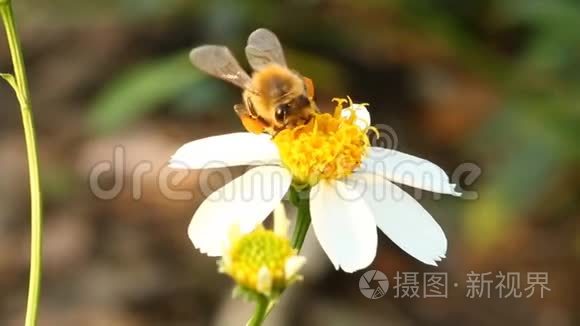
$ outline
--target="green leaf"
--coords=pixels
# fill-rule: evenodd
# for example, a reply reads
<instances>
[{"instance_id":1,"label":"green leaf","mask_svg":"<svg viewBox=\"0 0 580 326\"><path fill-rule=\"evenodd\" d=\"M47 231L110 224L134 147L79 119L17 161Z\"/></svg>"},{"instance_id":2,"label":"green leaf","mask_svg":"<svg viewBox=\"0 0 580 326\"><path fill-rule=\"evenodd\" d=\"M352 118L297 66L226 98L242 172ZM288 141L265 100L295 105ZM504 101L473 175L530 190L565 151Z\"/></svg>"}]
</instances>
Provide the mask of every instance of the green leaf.
<instances>
[{"instance_id":1,"label":"green leaf","mask_svg":"<svg viewBox=\"0 0 580 326\"><path fill-rule=\"evenodd\" d=\"M193 68L189 62L187 52L180 52L168 57L141 64L131 69L112 81L105 88L95 101L89 113L89 125L94 132L103 133L114 131L142 117L159 106L174 99L178 95L194 85L201 80L199 72Z\"/></svg>"},{"instance_id":2,"label":"green leaf","mask_svg":"<svg viewBox=\"0 0 580 326\"><path fill-rule=\"evenodd\" d=\"M240 285L237 285L233 288L232 293L232 298L237 299L241 299L248 302L258 302L261 298L265 297L263 295L255 291Z\"/></svg>"},{"instance_id":3,"label":"green leaf","mask_svg":"<svg viewBox=\"0 0 580 326\"><path fill-rule=\"evenodd\" d=\"M4 79L12 88L19 99L20 101L20 94L19 90L18 85L14 76L15 75L13 75L9 73L0 73L0 77Z\"/></svg>"},{"instance_id":4,"label":"green leaf","mask_svg":"<svg viewBox=\"0 0 580 326\"><path fill-rule=\"evenodd\" d=\"M15 78L12 74L8 73L0 73L0 77L7 81L10 86L17 92L17 86Z\"/></svg>"},{"instance_id":5,"label":"green leaf","mask_svg":"<svg viewBox=\"0 0 580 326\"><path fill-rule=\"evenodd\" d=\"M0 73L0 77L4 79L12 88L14 91L17 98L20 103L21 107L25 103L23 99L17 82L15 76L9 73Z\"/></svg>"}]
</instances>

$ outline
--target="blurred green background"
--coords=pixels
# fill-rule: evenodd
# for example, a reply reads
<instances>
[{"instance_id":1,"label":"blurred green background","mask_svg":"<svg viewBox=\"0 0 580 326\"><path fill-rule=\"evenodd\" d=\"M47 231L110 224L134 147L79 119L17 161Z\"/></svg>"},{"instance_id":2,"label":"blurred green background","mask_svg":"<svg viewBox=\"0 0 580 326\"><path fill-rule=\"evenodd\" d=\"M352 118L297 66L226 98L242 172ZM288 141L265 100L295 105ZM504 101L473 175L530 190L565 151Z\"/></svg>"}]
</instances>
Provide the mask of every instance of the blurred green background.
<instances>
[{"instance_id":1,"label":"blurred green background","mask_svg":"<svg viewBox=\"0 0 580 326\"><path fill-rule=\"evenodd\" d=\"M260 26L273 30L283 42L290 66L315 80L320 107L329 110L331 97L350 95L357 102L369 102L375 123L389 125L396 132L399 150L425 157L441 165L474 198L436 198L424 192L421 202L444 228L450 244L447 256L438 269L420 264L381 235L376 261L369 267L383 271L391 279L399 272L448 272L449 298L394 299L392 289L380 300L365 299L357 287L363 271L352 274L336 272L313 240L306 253L311 256L305 282L291 289L268 325L481 325L514 324L539 325L578 325L580 321L580 207L580 2L572 0L457 1L379 0L240 1L132 0L85 2L66 0L22 0L14 4L27 64L39 138L45 198L45 268L40 325L240 325L249 317L250 307L230 299L231 281L216 272L215 260L196 252L186 236L186 228L197 205L204 199L196 187L203 174L193 173L170 189L191 192L191 200L169 200L161 190L167 158L183 143L200 137L243 130L231 107L240 100L239 89L201 74L188 62L187 52L196 45L211 43L228 45L247 68L242 51L249 33ZM17 103L8 85L0 86L0 325L22 325L27 282L29 215L25 153ZM500 299L494 289L490 299L466 299L466 274L470 272L521 272L524 289L526 272L548 272L550 290L544 298ZM122 183L122 189L111 199L96 198L89 186L89 172L113 162L114 167L99 179L106 189ZM4 36L0 45L0 63L3 73L11 69ZM143 178L134 176L136 168L145 170ZM115 157L115 148L123 148L123 155Z\"/></svg>"}]
</instances>

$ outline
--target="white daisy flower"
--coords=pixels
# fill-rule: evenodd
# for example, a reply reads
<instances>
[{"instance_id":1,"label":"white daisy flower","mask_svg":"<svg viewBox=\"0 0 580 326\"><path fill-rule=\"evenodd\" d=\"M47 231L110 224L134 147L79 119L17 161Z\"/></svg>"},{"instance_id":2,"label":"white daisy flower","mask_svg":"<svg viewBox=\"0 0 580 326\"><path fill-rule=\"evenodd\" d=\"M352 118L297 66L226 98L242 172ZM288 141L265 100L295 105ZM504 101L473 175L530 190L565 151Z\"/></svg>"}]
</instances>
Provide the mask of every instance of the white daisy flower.
<instances>
[{"instance_id":1,"label":"white daisy flower","mask_svg":"<svg viewBox=\"0 0 580 326\"><path fill-rule=\"evenodd\" d=\"M433 192L458 196L446 173L438 166L426 160L394 150L370 146L367 134L370 123L370 116L364 105L354 104L343 110L344 100L340 100L334 114L318 114L306 125L282 131L273 138L266 134L234 133L199 139L184 145L171 157L170 166L179 169L199 169L214 167L249 165L254 167L208 196L195 213L188 229L188 234L195 247L209 256L220 256L232 225L237 225L242 233L248 233L258 227L279 204L291 186L310 188L309 203L312 225L321 246L336 269L352 272L368 267L375 258L377 246L377 227L403 250L423 263L434 265L444 257L447 249L447 240L441 228L428 212L411 196L396 185L401 184Z\"/></svg>"},{"instance_id":2,"label":"white daisy flower","mask_svg":"<svg viewBox=\"0 0 580 326\"><path fill-rule=\"evenodd\" d=\"M290 284L303 279L299 272L306 262L306 258L298 255L297 250L292 247L287 235L289 221L285 217L282 204L280 204L274 225L274 230L268 230L260 226L251 232L242 235L237 225L233 225L228 234L228 242L224 245L222 258L219 262L219 271L230 276L242 289L251 291L272 298L279 296Z\"/></svg>"}]
</instances>

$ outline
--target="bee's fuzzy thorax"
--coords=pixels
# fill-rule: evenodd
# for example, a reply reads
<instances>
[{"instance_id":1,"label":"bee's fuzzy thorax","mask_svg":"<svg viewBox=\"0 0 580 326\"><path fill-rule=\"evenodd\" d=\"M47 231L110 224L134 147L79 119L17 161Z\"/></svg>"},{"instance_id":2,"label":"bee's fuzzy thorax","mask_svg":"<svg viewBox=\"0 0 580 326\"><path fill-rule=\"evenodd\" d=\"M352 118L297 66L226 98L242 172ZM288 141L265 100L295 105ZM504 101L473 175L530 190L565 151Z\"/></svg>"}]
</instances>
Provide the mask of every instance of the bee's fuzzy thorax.
<instances>
[{"instance_id":1,"label":"bee's fuzzy thorax","mask_svg":"<svg viewBox=\"0 0 580 326\"><path fill-rule=\"evenodd\" d=\"M304 85L302 79L289 69L276 64L271 64L254 73L252 80L252 89L256 91L260 96L263 103L266 107L271 107L284 97L290 98L294 98L304 93Z\"/></svg>"}]
</instances>

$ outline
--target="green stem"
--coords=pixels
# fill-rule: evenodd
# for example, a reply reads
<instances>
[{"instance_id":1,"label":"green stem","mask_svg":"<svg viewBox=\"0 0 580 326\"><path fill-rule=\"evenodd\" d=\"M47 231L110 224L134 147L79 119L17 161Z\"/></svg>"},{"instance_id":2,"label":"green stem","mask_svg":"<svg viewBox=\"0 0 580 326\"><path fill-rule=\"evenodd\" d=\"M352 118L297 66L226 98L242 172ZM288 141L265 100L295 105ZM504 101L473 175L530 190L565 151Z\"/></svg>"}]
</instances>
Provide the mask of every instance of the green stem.
<instances>
[{"instance_id":1,"label":"green stem","mask_svg":"<svg viewBox=\"0 0 580 326\"><path fill-rule=\"evenodd\" d=\"M0 0L0 12L6 32L9 47L12 59L15 79L15 90L20 106L23 124L28 162L30 189L31 211L31 234L30 267L29 284L25 326L35 326L37 323L38 307L41 284L42 258L42 205L37 148L33 119L29 98L30 99L24 63L19 38L15 28L13 13L10 0Z\"/></svg>"},{"instance_id":2,"label":"green stem","mask_svg":"<svg viewBox=\"0 0 580 326\"><path fill-rule=\"evenodd\" d=\"M309 205L309 189L305 189L298 191L291 187L290 200L297 208L297 216L296 223L292 237L291 242L292 247L296 249L299 253L302 247L308 230L310 226L311 220ZM267 304L266 316L272 311L277 301L271 299Z\"/></svg>"},{"instance_id":3,"label":"green stem","mask_svg":"<svg viewBox=\"0 0 580 326\"><path fill-rule=\"evenodd\" d=\"M305 237L309 228L311 221L309 206L309 202L308 191L307 191L297 193L298 200L296 204L298 210L297 215L296 225L294 231L291 242L292 247L300 251L303 245Z\"/></svg>"},{"instance_id":4,"label":"green stem","mask_svg":"<svg viewBox=\"0 0 580 326\"><path fill-rule=\"evenodd\" d=\"M247 326L261 326L266 317L268 305L269 302L267 298L263 296L259 296L256 300L256 306L254 314L250 320L249 322L248 320Z\"/></svg>"}]
</instances>

